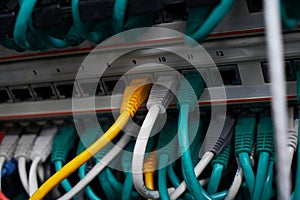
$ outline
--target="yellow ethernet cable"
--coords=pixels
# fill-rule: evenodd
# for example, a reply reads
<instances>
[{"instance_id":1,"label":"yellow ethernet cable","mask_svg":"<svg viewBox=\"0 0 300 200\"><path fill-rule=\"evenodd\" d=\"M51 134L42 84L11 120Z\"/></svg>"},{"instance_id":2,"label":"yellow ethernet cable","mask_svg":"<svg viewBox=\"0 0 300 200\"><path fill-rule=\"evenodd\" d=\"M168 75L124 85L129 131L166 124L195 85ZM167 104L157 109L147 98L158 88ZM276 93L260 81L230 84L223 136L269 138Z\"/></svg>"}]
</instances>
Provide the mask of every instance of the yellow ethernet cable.
<instances>
[{"instance_id":1,"label":"yellow ethernet cable","mask_svg":"<svg viewBox=\"0 0 300 200\"><path fill-rule=\"evenodd\" d=\"M157 164L156 151L152 151L146 160L144 164L144 169L145 183L146 187L152 190L156 189L155 188L154 183L154 172Z\"/></svg>"},{"instance_id":2,"label":"yellow ethernet cable","mask_svg":"<svg viewBox=\"0 0 300 200\"><path fill-rule=\"evenodd\" d=\"M46 194L63 180L79 168L79 167L90 159L118 135L120 131L124 128L130 118L134 116L138 109L147 98L151 87L150 83L149 78L139 78L131 81L129 85L125 89L123 97L120 111L120 115L112 126L97 140L88 148L65 165L62 169L58 171L53 175L45 182L36 191L30 198L30 200L39 200L43 198Z\"/></svg>"}]
</instances>

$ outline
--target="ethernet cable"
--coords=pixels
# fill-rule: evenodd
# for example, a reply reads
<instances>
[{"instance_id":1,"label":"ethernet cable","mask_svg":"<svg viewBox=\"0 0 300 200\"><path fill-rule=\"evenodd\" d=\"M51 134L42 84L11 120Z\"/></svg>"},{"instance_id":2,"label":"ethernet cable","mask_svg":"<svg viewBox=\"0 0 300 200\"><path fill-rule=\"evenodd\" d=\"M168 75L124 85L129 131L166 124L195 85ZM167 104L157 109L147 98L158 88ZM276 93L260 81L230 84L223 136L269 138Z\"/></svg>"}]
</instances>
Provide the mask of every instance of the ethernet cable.
<instances>
[{"instance_id":1,"label":"ethernet cable","mask_svg":"<svg viewBox=\"0 0 300 200\"><path fill-rule=\"evenodd\" d=\"M195 32L191 33L188 32L188 35L195 40L200 42L203 41L208 34L213 31L213 30L216 26L224 17L227 13L233 4L235 0L221 0L219 4L216 5L206 18L204 22L201 23L203 24L199 24L200 27ZM199 9L190 9L190 15L197 16L202 16L202 13L200 13L199 14ZM186 30L189 30L188 26ZM194 13L192 12L196 12L196 14ZM206 15L204 12L204 16ZM203 10L200 10L201 11L203 12ZM199 21L197 20L196 20L194 21Z\"/></svg>"},{"instance_id":2,"label":"ethernet cable","mask_svg":"<svg viewBox=\"0 0 300 200\"><path fill-rule=\"evenodd\" d=\"M211 174L209 183L207 189L208 194L212 194L216 193L222 176L223 170L223 169L227 167L231 151L231 145L229 145L229 146L222 150L222 152L213 160L212 161L213 169Z\"/></svg>"},{"instance_id":3,"label":"ethernet cable","mask_svg":"<svg viewBox=\"0 0 300 200\"><path fill-rule=\"evenodd\" d=\"M121 162L122 168L125 174L125 178L124 183L122 194L122 200L130 200L131 198L131 194L133 187L133 183L131 171L132 167L131 163L132 157L132 152L134 147L134 143L132 140L124 149L124 151L121 158Z\"/></svg>"},{"instance_id":4,"label":"ethernet cable","mask_svg":"<svg viewBox=\"0 0 300 200\"><path fill-rule=\"evenodd\" d=\"M271 104L273 117L274 127L275 134L274 134L276 158L276 164L277 176L280 177L280 181L277 181L278 199L288 199L290 195L291 189L291 184L289 178L290 169L287 162L289 160L286 156L287 148L286 143L287 145L286 137L285 133L287 132L287 111L286 92L285 75L283 43L281 28L280 18L279 14L280 10L279 1L275 0L263 0L264 14L264 18L266 26L266 34L267 46L269 69L271 79L271 83L270 87L272 96Z\"/></svg>"},{"instance_id":5,"label":"ethernet cable","mask_svg":"<svg viewBox=\"0 0 300 200\"><path fill-rule=\"evenodd\" d=\"M0 171L2 171L3 166L5 162L5 161L9 161L12 159L14 151L15 151L19 137L20 132L21 134L22 128L17 127L13 127L7 131L1 142L0 149ZM2 173L0 173L0 191L2 190L2 186L1 181L2 177Z\"/></svg>"},{"instance_id":6,"label":"ethernet cable","mask_svg":"<svg viewBox=\"0 0 300 200\"><path fill-rule=\"evenodd\" d=\"M281 17L283 24L284 27L288 29L292 29L296 27L297 27L298 23L299 22L295 19L289 16L284 5L283 0L278 1L280 2L280 11Z\"/></svg>"},{"instance_id":7,"label":"ethernet cable","mask_svg":"<svg viewBox=\"0 0 300 200\"><path fill-rule=\"evenodd\" d=\"M8 176L12 174L13 174L17 167L16 168L17 163L15 159L13 159L9 161L4 164L1 172L1 176L2 178L6 176Z\"/></svg>"},{"instance_id":8,"label":"ethernet cable","mask_svg":"<svg viewBox=\"0 0 300 200\"><path fill-rule=\"evenodd\" d=\"M112 150L107 153L101 160L100 162L99 162L87 173L85 177L78 182L72 189L61 197L60 196L59 200L66 200L70 199L75 195L78 193L92 181L101 171L107 167L106 165L112 161L122 150L130 140L131 138L129 135L125 134L122 137L112 149Z\"/></svg>"},{"instance_id":9,"label":"ethernet cable","mask_svg":"<svg viewBox=\"0 0 300 200\"><path fill-rule=\"evenodd\" d=\"M136 112L143 102L147 99L148 95L151 85L149 82L149 78L141 78L132 80L129 86L127 86L124 92L121 109L120 111L121 113L115 123L111 126L109 130L88 148L65 165L61 170L57 172L44 183L36 192L30 199L41 199L54 187L61 181L77 169L105 146L118 135L118 134L125 126L130 118L133 117Z\"/></svg>"},{"instance_id":10,"label":"ethernet cable","mask_svg":"<svg viewBox=\"0 0 300 200\"><path fill-rule=\"evenodd\" d=\"M123 31L123 29L125 17L127 6L127 0L115 0L113 16L113 22L112 22L115 33L118 33Z\"/></svg>"},{"instance_id":11,"label":"ethernet cable","mask_svg":"<svg viewBox=\"0 0 300 200\"><path fill-rule=\"evenodd\" d=\"M204 199L205 197L203 194L204 190L201 186L194 172L194 168L193 164L190 150L189 145L189 137L190 133L188 127L189 117L189 113L195 110L196 104L204 90L204 81L200 75L196 74L187 74L185 79L181 84L179 91L178 104L180 108L179 110L178 129L178 135L179 151L182 155L181 160L181 164L183 176L187 186L189 190L196 199Z\"/></svg>"},{"instance_id":12,"label":"ethernet cable","mask_svg":"<svg viewBox=\"0 0 300 200\"><path fill-rule=\"evenodd\" d=\"M237 170L235 174L235 176L232 183L224 200L234 200L241 186L243 177L243 171L238 161L238 166Z\"/></svg>"},{"instance_id":13,"label":"ethernet cable","mask_svg":"<svg viewBox=\"0 0 300 200\"><path fill-rule=\"evenodd\" d=\"M168 120L165 126L161 131L159 135L158 143L157 148L159 151L158 157L159 161L158 182L159 191L160 197L163 200L168 200L169 198L168 190L167 185L167 178L168 164L170 160L173 156L173 152L175 152L176 151L177 143L171 143L174 138L176 137L177 129L176 123L175 120ZM175 182L177 182L177 177L173 173L174 179L175 177Z\"/></svg>"},{"instance_id":14,"label":"ethernet cable","mask_svg":"<svg viewBox=\"0 0 300 200\"><path fill-rule=\"evenodd\" d=\"M157 166L157 153L154 149L154 151L150 152L150 154L145 161L144 164L143 169L144 167L145 185L146 187L152 190L155 190L154 183L154 173Z\"/></svg>"},{"instance_id":15,"label":"ethernet cable","mask_svg":"<svg viewBox=\"0 0 300 200\"><path fill-rule=\"evenodd\" d=\"M202 150L203 151L205 152L201 159L194 168L194 173L196 177L200 176L200 175L206 167L214 157L214 156L219 154L222 149L228 145L231 141L231 139L233 132L234 119L227 115L225 119L225 121L223 129L220 135L216 136L216 132L212 129L211 132L207 132L205 139L204 148L200 150L200 154ZM180 183L180 184L171 195L170 198L173 200L177 199L183 194L187 187L185 181L184 181ZM225 197L226 195L226 191L209 196L203 189L203 194L205 198L210 199L210 198L214 199L216 197ZM221 115L219 117L219 115L215 117L217 118L222 117L225 117ZM218 123L218 119L212 119L216 120L216 123Z\"/></svg>"},{"instance_id":16,"label":"ethernet cable","mask_svg":"<svg viewBox=\"0 0 300 200\"><path fill-rule=\"evenodd\" d=\"M146 147L152 130L159 115L165 113L167 108L174 96L175 95L171 92L176 90L178 83L178 78L171 76L160 76L157 80L157 84L154 85L150 93L149 99L147 103L148 112L138 135L134 149L132 161L132 170L133 182L136 189L140 194L146 198L150 198L155 199L159 198L159 192L150 190L145 186L143 176L143 172L144 154L146 151Z\"/></svg>"},{"instance_id":17,"label":"ethernet cable","mask_svg":"<svg viewBox=\"0 0 300 200\"><path fill-rule=\"evenodd\" d=\"M268 167L269 163L269 159L270 155L273 151L273 146L274 142L273 137L273 126L272 121L270 117L261 117L257 130L257 146L256 150L259 154L259 158L256 177L254 188L252 196L252 200L259 199L261 198L261 196L266 178L267 178Z\"/></svg>"},{"instance_id":18,"label":"ethernet cable","mask_svg":"<svg viewBox=\"0 0 300 200\"><path fill-rule=\"evenodd\" d=\"M273 152L271 156L270 155L268 171L266 180L263 187L263 191L261 196L265 199L267 199L268 200L272 198L273 186L272 188L273 176L274 175L273 173L275 161L275 152ZM292 197L291 197L291 200L295 199Z\"/></svg>"},{"instance_id":19,"label":"ethernet cable","mask_svg":"<svg viewBox=\"0 0 300 200\"><path fill-rule=\"evenodd\" d=\"M104 33L100 32L89 32L82 21L81 21L80 17L79 6L79 0L73 0L71 1L72 15L74 23L74 25L79 32L81 36L83 36L84 39L97 43L102 42L100 41L104 39Z\"/></svg>"},{"instance_id":20,"label":"ethernet cable","mask_svg":"<svg viewBox=\"0 0 300 200\"><path fill-rule=\"evenodd\" d=\"M55 127L50 127L48 128L44 128L36 139L33 145L32 150L30 156L30 160L31 158L32 162L29 173L29 183L28 181L29 194L31 195L36 191L38 187L37 174L37 169L39 164L45 162L45 161L50 154L52 149L53 140L57 132L57 128Z\"/></svg>"},{"instance_id":21,"label":"ethernet cable","mask_svg":"<svg viewBox=\"0 0 300 200\"><path fill-rule=\"evenodd\" d=\"M26 128L22 134L18 142L14 153L14 157L18 162L18 166L19 176L22 184L24 188L28 195L29 195L29 190L27 173L26 166L27 161L30 159L30 154L35 140L40 130L40 126L32 126L34 127L28 126L30 127L26 127Z\"/></svg>"},{"instance_id":22,"label":"ethernet cable","mask_svg":"<svg viewBox=\"0 0 300 200\"><path fill-rule=\"evenodd\" d=\"M60 128L57 134L55 135L52 147L51 158L51 163L55 165L55 170L58 171L62 168L63 165L66 161L69 153L74 144L77 137L76 130L75 132L75 127L72 125L68 125ZM61 183L61 184L63 188L66 192L70 190L71 190L72 186L71 185L67 179L64 179Z\"/></svg>"},{"instance_id":23,"label":"ethernet cable","mask_svg":"<svg viewBox=\"0 0 300 200\"><path fill-rule=\"evenodd\" d=\"M32 15L36 2L37 1L25 0L18 0L20 7L15 23L13 34L15 42L21 47L28 50L39 50L43 49L44 50L48 48L46 44L39 37L39 36L28 30L28 26L30 22L31 18L31 13ZM26 40L30 38L30 41Z\"/></svg>"},{"instance_id":24,"label":"ethernet cable","mask_svg":"<svg viewBox=\"0 0 300 200\"><path fill-rule=\"evenodd\" d=\"M288 124L287 140L288 150L288 161L289 167L290 169L292 164L294 153L297 149L298 137L298 133L299 119L294 119L294 110L292 107L288 109L288 117L289 115Z\"/></svg>"},{"instance_id":25,"label":"ethernet cable","mask_svg":"<svg viewBox=\"0 0 300 200\"><path fill-rule=\"evenodd\" d=\"M235 128L235 154L239 159L248 188L250 195L252 195L253 190L255 182L255 178L250 161L249 155L251 154L254 141L255 130L256 118L253 116L239 116L238 119L237 124Z\"/></svg>"}]
</instances>

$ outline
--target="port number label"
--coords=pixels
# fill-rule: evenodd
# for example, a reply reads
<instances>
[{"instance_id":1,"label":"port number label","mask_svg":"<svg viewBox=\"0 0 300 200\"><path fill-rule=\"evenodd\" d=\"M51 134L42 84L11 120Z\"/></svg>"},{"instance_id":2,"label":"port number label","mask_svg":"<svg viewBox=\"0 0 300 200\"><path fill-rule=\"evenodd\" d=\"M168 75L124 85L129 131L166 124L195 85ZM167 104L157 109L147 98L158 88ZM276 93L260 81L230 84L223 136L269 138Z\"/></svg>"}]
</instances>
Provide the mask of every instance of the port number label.
<instances>
[{"instance_id":1,"label":"port number label","mask_svg":"<svg viewBox=\"0 0 300 200\"><path fill-rule=\"evenodd\" d=\"M163 55L162 57L158 57L159 62L162 63L166 62L167 61L165 57Z\"/></svg>"},{"instance_id":2,"label":"port number label","mask_svg":"<svg viewBox=\"0 0 300 200\"><path fill-rule=\"evenodd\" d=\"M225 56L223 51L222 50L218 50L217 52L216 50L216 54L218 57L222 57Z\"/></svg>"}]
</instances>

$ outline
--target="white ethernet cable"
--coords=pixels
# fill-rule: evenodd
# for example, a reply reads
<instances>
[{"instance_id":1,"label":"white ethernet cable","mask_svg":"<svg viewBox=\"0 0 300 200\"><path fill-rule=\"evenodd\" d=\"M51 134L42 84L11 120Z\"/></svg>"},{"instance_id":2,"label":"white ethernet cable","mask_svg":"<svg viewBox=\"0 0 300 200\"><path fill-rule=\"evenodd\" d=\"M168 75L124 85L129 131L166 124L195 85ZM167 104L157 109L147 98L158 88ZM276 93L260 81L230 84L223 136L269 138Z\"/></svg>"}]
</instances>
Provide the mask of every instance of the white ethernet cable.
<instances>
[{"instance_id":1,"label":"white ethernet cable","mask_svg":"<svg viewBox=\"0 0 300 200\"><path fill-rule=\"evenodd\" d=\"M157 118L161 114L165 113L168 106L172 100L174 96L172 92L176 91L178 86L179 78L174 75L170 75L168 76L162 76L158 77L156 85L155 83L151 90L147 104L148 112L138 135L134 148L133 156L132 161L132 176L134 185L137 191L144 197L154 199L158 199L160 195L158 191L154 191L150 190L145 186L143 174L144 156L149 138Z\"/></svg>"},{"instance_id":2,"label":"white ethernet cable","mask_svg":"<svg viewBox=\"0 0 300 200\"><path fill-rule=\"evenodd\" d=\"M12 159L17 143L19 139L19 134L21 133L22 129L17 127L12 127L6 134L3 139L0 146L0 191L2 190L1 179L2 179L1 174L2 169L5 162L6 161L8 161Z\"/></svg>"},{"instance_id":3,"label":"white ethernet cable","mask_svg":"<svg viewBox=\"0 0 300 200\"><path fill-rule=\"evenodd\" d=\"M289 108L288 113L289 116L288 121L288 129L287 136L288 154L288 162L289 168L291 168L294 152L296 151L298 142L298 124L299 120L298 119L294 119L294 110L293 108Z\"/></svg>"},{"instance_id":4,"label":"white ethernet cable","mask_svg":"<svg viewBox=\"0 0 300 200\"><path fill-rule=\"evenodd\" d=\"M24 188L28 195L29 195L29 190L27 174L26 165L27 160L29 160L29 158L31 151L32 147L37 136L37 134L33 134L26 134L22 135L17 144L16 151L15 149L14 157L18 162L18 170L21 182Z\"/></svg>"},{"instance_id":5,"label":"white ethernet cable","mask_svg":"<svg viewBox=\"0 0 300 200\"><path fill-rule=\"evenodd\" d=\"M82 179L68 192L59 198L57 199L60 200L69 200L87 186L101 171L107 167L107 164L111 162L122 150L128 143L130 141L131 137L125 133L122 137L112 149L102 158L100 162L99 162L88 172L86 176Z\"/></svg>"},{"instance_id":6,"label":"white ethernet cable","mask_svg":"<svg viewBox=\"0 0 300 200\"><path fill-rule=\"evenodd\" d=\"M39 163L43 163L51 153L52 145L54 137L57 132L58 129L56 127L52 127L50 128L44 128L41 132L40 134L35 141L32 150L30 157L32 161L32 162L29 173L29 192L30 196L38 189L37 174L37 170Z\"/></svg>"},{"instance_id":7,"label":"white ethernet cable","mask_svg":"<svg viewBox=\"0 0 300 200\"><path fill-rule=\"evenodd\" d=\"M276 165L277 173L277 177L280 177L280 181L277 182L278 199L282 200L286 200L290 199L291 186L289 174L290 173L290 169L288 165L288 157L286 156L287 148L287 141L286 137L287 129L287 112L286 91L284 66L283 49L283 40L281 30L280 9L279 0L263 0L264 13L264 17L266 29L267 48L268 54L269 70L271 79L272 109L273 119L275 131L274 137L275 141Z\"/></svg>"},{"instance_id":8,"label":"white ethernet cable","mask_svg":"<svg viewBox=\"0 0 300 200\"><path fill-rule=\"evenodd\" d=\"M243 175L243 171L239 164L238 163L238 168L237 170L233 181L226 196L224 200L234 200L239 190L242 183Z\"/></svg>"}]
</instances>

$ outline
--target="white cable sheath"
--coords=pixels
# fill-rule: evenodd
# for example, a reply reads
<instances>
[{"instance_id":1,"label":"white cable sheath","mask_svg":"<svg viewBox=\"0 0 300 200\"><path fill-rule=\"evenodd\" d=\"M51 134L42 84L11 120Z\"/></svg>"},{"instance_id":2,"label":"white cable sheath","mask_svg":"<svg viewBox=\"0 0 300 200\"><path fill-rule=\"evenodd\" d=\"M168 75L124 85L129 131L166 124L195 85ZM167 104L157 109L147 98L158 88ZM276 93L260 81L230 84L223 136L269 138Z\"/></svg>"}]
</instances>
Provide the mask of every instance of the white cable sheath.
<instances>
[{"instance_id":1,"label":"white cable sheath","mask_svg":"<svg viewBox=\"0 0 300 200\"><path fill-rule=\"evenodd\" d=\"M60 200L69 200L83 189L105 168L107 167L107 164L111 162L122 150L130 140L131 136L124 134L122 137L114 147L101 159L101 161L96 164L83 179L82 179L68 192L59 198L57 199Z\"/></svg>"},{"instance_id":2,"label":"white cable sheath","mask_svg":"<svg viewBox=\"0 0 300 200\"><path fill-rule=\"evenodd\" d=\"M26 167L26 158L22 156L18 158L18 170L20 179L23 186L27 194L29 195L29 190L28 181Z\"/></svg>"},{"instance_id":3,"label":"white cable sheath","mask_svg":"<svg viewBox=\"0 0 300 200\"><path fill-rule=\"evenodd\" d=\"M214 157L214 153L210 152L206 152L202 158L197 164L194 169L194 171L197 178L201 173L202 173L205 168L213 158ZM184 193L186 189L186 184L184 180L175 190L173 193L172 192L170 198L171 200L175 200L177 199Z\"/></svg>"},{"instance_id":4,"label":"white cable sheath","mask_svg":"<svg viewBox=\"0 0 300 200\"><path fill-rule=\"evenodd\" d=\"M143 123L137 138L136 143L134 147L133 157L132 160L132 172L133 182L136 189L141 195L147 198L156 199L160 198L159 197L159 192L157 191L152 191L148 189L147 188L144 183L143 171L144 157L146 151L146 147L152 130L156 120L160 112L160 108L158 106L154 105L152 106L151 106L147 115Z\"/></svg>"},{"instance_id":5,"label":"white cable sheath","mask_svg":"<svg viewBox=\"0 0 300 200\"><path fill-rule=\"evenodd\" d=\"M41 160L41 158L40 157L36 157L33 161L30 168L29 175L29 191L30 197L38 188L37 171L37 169L38 165Z\"/></svg>"},{"instance_id":6,"label":"white cable sheath","mask_svg":"<svg viewBox=\"0 0 300 200\"><path fill-rule=\"evenodd\" d=\"M272 109L273 118L273 122L275 129L275 142L276 162L277 176L281 179L277 182L278 200L288 200L290 195L291 187L290 183L289 174L288 157L286 156L287 148L287 141L286 137L287 131L287 118L288 120L286 97L286 89L284 77L285 76L283 52L283 39L281 34L281 30L280 9L278 0L264 0L264 17L266 29L267 45L269 66L269 70L271 79Z\"/></svg>"},{"instance_id":7,"label":"white cable sheath","mask_svg":"<svg viewBox=\"0 0 300 200\"><path fill-rule=\"evenodd\" d=\"M3 166L6 160L6 158L2 156L0 156L0 191L2 191L2 186L1 181L2 183L1 179L2 181L2 172L1 174Z\"/></svg>"},{"instance_id":8,"label":"white cable sheath","mask_svg":"<svg viewBox=\"0 0 300 200\"><path fill-rule=\"evenodd\" d=\"M239 165L235 175L234 179L224 200L234 200L239 190L242 183L243 173L242 169Z\"/></svg>"}]
</instances>

